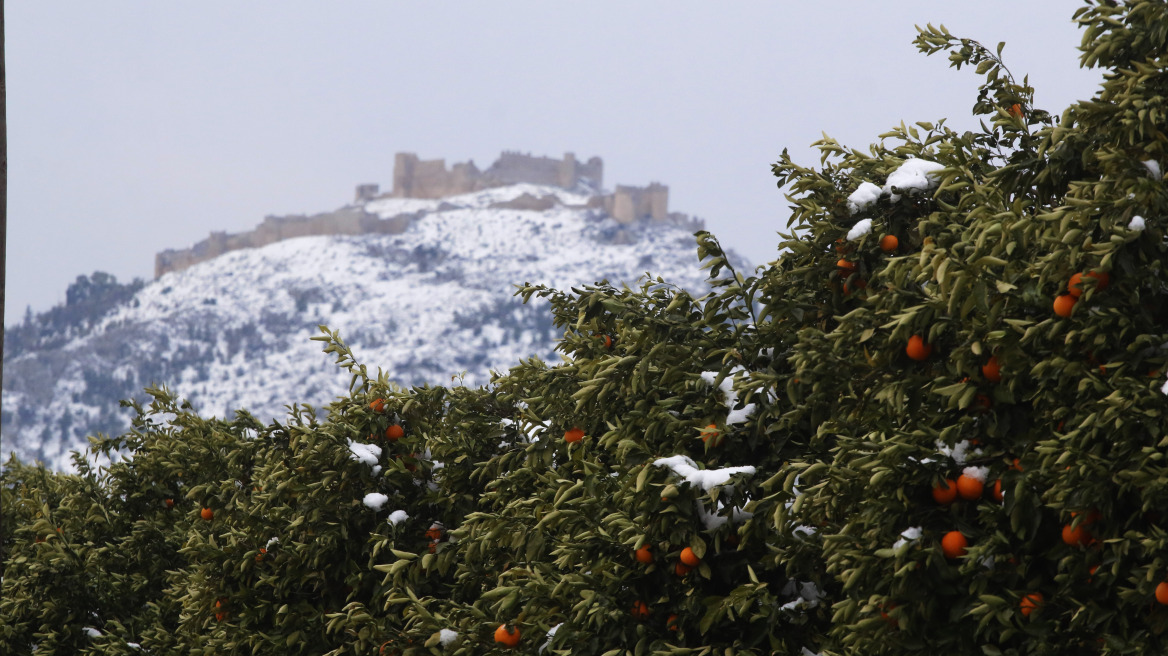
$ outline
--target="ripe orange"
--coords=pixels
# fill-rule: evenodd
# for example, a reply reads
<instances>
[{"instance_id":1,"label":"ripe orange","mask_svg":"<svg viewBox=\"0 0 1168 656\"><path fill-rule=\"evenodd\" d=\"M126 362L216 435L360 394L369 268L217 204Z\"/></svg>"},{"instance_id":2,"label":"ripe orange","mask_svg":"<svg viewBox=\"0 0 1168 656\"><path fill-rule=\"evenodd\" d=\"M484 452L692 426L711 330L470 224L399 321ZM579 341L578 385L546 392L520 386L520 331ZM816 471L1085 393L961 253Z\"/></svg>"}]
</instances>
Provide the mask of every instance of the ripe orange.
<instances>
[{"instance_id":1,"label":"ripe orange","mask_svg":"<svg viewBox=\"0 0 1168 656\"><path fill-rule=\"evenodd\" d=\"M1043 594L1035 592L1037 593L1030 593L1022 597L1020 601L1020 611L1023 616L1027 617L1034 611L1040 607L1044 600Z\"/></svg>"},{"instance_id":2,"label":"ripe orange","mask_svg":"<svg viewBox=\"0 0 1168 656\"><path fill-rule=\"evenodd\" d=\"M947 479L933 488L932 495L935 501L940 504L945 505L951 503L956 499L958 492L957 486L955 481L951 479Z\"/></svg>"},{"instance_id":3,"label":"ripe orange","mask_svg":"<svg viewBox=\"0 0 1168 656\"><path fill-rule=\"evenodd\" d=\"M1024 470L1020 462L1020 458L1015 458L1012 460L1012 464L1010 468L1020 472Z\"/></svg>"},{"instance_id":4,"label":"ripe orange","mask_svg":"<svg viewBox=\"0 0 1168 656\"><path fill-rule=\"evenodd\" d=\"M215 613L215 619L218 621L222 621L226 618L227 614L225 611L220 611Z\"/></svg>"},{"instance_id":5,"label":"ripe orange","mask_svg":"<svg viewBox=\"0 0 1168 656\"><path fill-rule=\"evenodd\" d=\"M585 434L584 430L578 427L573 427L573 428L566 430L564 434L564 438L565 442L572 443L579 442L584 438Z\"/></svg>"},{"instance_id":6,"label":"ripe orange","mask_svg":"<svg viewBox=\"0 0 1168 656\"><path fill-rule=\"evenodd\" d=\"M212 509L204 507L200 510L200 515L203 520L209 521L213 519L214 513Z\"/></svg>"},{"instance_id":7,"label":"ripe orange","mask_svg":"<svg viewBox=\"0 0 1168 656\"><path fill-rule=\"evenodd\" d=\"M674 614L670 614L668 617L666 622L668 630L673 631L678 631L678 615Z\"/></svg>"},{"instance_id":8,"label":"ripe orange","mask_svg":"<svg viewBox=\"0 0 1168 656\"><path fill-rule=\"evenodd\" d=\"M919 335L913 335L908 339L905 351L910 358L916 361L924 361L930 356L932 349L932 345L927 345Z\"/></svg>"},{"instance_id":9,"label":"ripe orange","mask_svg":"<svg viewBox=\"0 0 1168 656\"><path fill-rule=\"evenodd\" d=\"M1082 280L1084 275L1095 279L1096 283L1096 290L1100 291L1106 288L1109 284L1109 273L1092 271L1085 274L1081 273L1074 273L1068 282L1067 288L1070 295L1077 298L1083 293Z\"/></svg>"},{"instance_id":10,"label":"ripe orange","mask_svg":"<svg viewBox=\"0 0 1168 656\"><path fill-rule=\"evenodd\" d=\"M994 482L992 494L993 498L998 502L1002 502L1004 498L1002 488L1002 484L1000 479Z\"/></svg>"},{"instance_id":11,"label":"ripe orange","mask_svg":"<svg viewBox=\"0 0 1168 656\"><path fill-rule=\"evenodd\" d=\"M973 477L962 474L956 481L957 492L963 499L972 501L980 498L984 489L984 483Z\"/></svg>"},{"instance_id":12,"label":"ripe orange","mask_svg":"<svg viewBox=\"0 0 1168 656\"><path fill-rule=\"evenodd\" d=\"M436 527L432 527L427 529L425 533L426 537L432 540L440 540L443 533L441 528Z\"/></svg>"},{"instance_id":13,"label":"ripe orange","mask_svg":"<svg viewBox=\"0 0 1168 656\"><path fill-rule=\"evenodd\" d=\"M432 540L428 545L428 553L435 554L438 546L438 541Z\"/></svg>"},{"instance_id":14,"label":"ripe orange","mask_svg":"<svg viewBox=\"0 0 1168 656\"><path fill-rule=\"evenodd\" d=\"M880 247L883 252L893 252L897 250L899 245L899 239L894 235L890 234L883 236L880 242Z\"/></svg>"},{"instance_id":15,"label":"ripe orange","mask_svg":"<svg viewBox=\"0 0 1168 656\"><path fill-rule=\"evenodd\" d=\"M1077 546L1088 544L1093 539L1084 522L1075 527L1070 524L1064 526L1062 530L1062 539L1066 545Z\"/></svg>"},{"instance_id":16,"label":"ripe orange","mask_svg":"<svg viewBox=\"0 0 1168 656\"><path fill-rule=\"evenodd\" d=\"M968 542L967 538L959 531L949 531L942 539L942 550L945 556L950 559L955 559L964 555Z\"/></svg>"},{"instance_id":17,"label":"ripe orange","mask_svg":"<svg viewBox=\"0 0 1168 656\"><path fill-rule=\"evenodd\" d=\"M653 562L653 556L651 546L646 544L635 551L635 557L638 562L644 564L649 564Z\"/></svg>"},{"instance_id":18,"label":"ripe orange","mask_svg":"<svg viewBox=\"0 0 1168 656\"><path fill-rule=\"evenodd\" d=\"M702 441L709 444L711 446L718 447L722 442L722 440L716 424L711 423L701 430Z\"/></svg>"},{"instance_id":19,"label":"ripe orange","mask_svg":"<svg viewBox=\"0 0 1168 656\"><path fill-rule=\"evenodd\" d=\"M682 564L691 567L695 567L700 564L701 560L690 547L686 547L681 552L679 558Z\"/></svg>"},{"instance_id":20,"label":"ripe orange","mask_svg":"<svg viewBox=\"0 0 1168 656\"><path fill-rule=\"evenodd\" d=\"M1001 381L1000 367L996 356L991 356L981 369L982 373L986 380L996 383Z\"/></svg>"},{"instance_id":21,"label":"ripe orange","mask_svg":"<svg viewBox=\"0 0 1168 656\"><path fill-rule=\"evenodd\" d=\"M384 410L384 399L379 398L372 401L369 406L373 411L379 413Z\"/></svg>"},{"instance_id":22,"label":"ripe orange","mask_svg":"<svg viewBox=\"0 0 1168 656\"><path fill-rule=\"evenodd\" d=\"M260 548L259 551L255 557L255 562L260 562L263 560L264 556L267 552L266 548Z\"/></svg>"},{"instance_id":23,"label":"ripe orange","mask_svg":"<svg viewBox=\"0 0 1168 656\"><path fill-rule=\"evenodd\" d=\"M174 500L168 497L165 501L166 508L169 509L173 508L175 504Z\"/></svg>"},{"instance_id":24,"label":"ripe orange","mask_svg":"<svg viewBox=\"0 0 1168 656\"><path fill-rule=\"evenodd\" d=\"M1158 603L1162 605L1168 605L1168 582L1160 582L1155 589L1155 597Z\"/></svg>"},{"instance_id":25,"label":"ripe orange","mask_svg":"<svg viewBox=\"0 0 1168 656\"><path fill-rule=\"evenodd\" d=\"M402 426L398 424L392 424L387 427L385 434L386 438L394 442L404 436L404 430Z\"/></svg>"},{"instance_id":26,"label":"ripe orange","mask_svg":"<svg viewBox=\"0 0 1168 656\"><path fill-rule=\"evenodd\" d=\"M1008 110L1009 115L1016 118L1020 118L1023 114L1023 110L1021 104L1015 102Z\"/></svg>"},{"instance_id":27,"label":"ripe orange","mask_svg":"<svg viewBox=\"0 0 1168 656\"><path fill-rule=\"evenodd\" d=\"M611 348L613 343L612 337L608 335L604 335L600 337L602 337L604 344L604 348Z\"/></svg>"},{"instance_id":28,"label":"ripe orange","mask_svg":"<svg viewBox=\"0 0 1168 656\"><path fill-rule=\"evenodd\" d=\"M1067 318L1071 315L1073 308L1077 301L1076 296L1069 294L1061 294L1055 298L1053 305L1053 309L1056 315L1063 318Z\"/></svg>"},{"instance_id":29,"label":"ripe orange","mask_svg":"<svg viewBox=\"0 0 1168 656\"><path fill-rule=\"evenodd\" d=\"M680 577L684 577L690 572L692 568L680 562L675 564L675 575Z\"/></svg>"},{"instance_id":30,"label":"ripe orange","mask_svg":"<svg viewBox=\"0 0 1168 656\"><path fill-rule=\"evenodd\" d=\"M520 632L518 628L508 628L507 624L502 624L496 630L494 634L494 641L508 647L516 647L520 641Z\"/></svg>"},{"instance_id":31,"label":"ripe orange","mask_svg":"<svg viewBox=\"0 0 1168 656\"><path fill-rule=\"evenodd\" d=\"M841 275L845 275L849 274L856 269L856 264L844 258L840 258L837 262L837 268L840 269Z\"/></svg>"},{"instance_id":32,"label":"ripe orange","mask_svg":"<svg viewBox=\"0 0 1168 656\"><path fill-rule=\"evenodd\" d=\"M640 620L646 620L649 616L649 608L645 602L638 600L633 603L633 604L630 612L635 619Z\"/></svg>"}]
</instances>

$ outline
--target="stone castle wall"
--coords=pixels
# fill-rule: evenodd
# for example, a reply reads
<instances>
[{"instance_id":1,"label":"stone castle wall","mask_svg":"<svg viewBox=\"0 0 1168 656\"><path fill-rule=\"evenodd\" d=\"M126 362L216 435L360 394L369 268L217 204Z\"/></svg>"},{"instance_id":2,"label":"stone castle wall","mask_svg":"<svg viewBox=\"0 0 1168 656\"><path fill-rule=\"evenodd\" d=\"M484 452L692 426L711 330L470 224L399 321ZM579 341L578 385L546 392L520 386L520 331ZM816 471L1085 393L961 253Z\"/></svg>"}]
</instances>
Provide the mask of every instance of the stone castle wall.
<instances>
[{"instance_id":1,"label":"stone castle wall","mask_svg":"<svg viewBox=\"0 0 1168 656\"><path fill-rule=\"evenodd\" d=\"M212 232L208 238L188 249L163 251L155 255L155 280L166 273L185 269L195 264L212 259L228 252L248 248L256 248L287 239L306 236L341 235L354 235L374 233L395 234L404 232L414 217L408 214L402 214L386 219L367 213L363 209L350 207L333 212L309 216L297 215L281 217L267 216L261 224L251 231L234 234L223 232Z\"/></svg>"},{"instance_id":2,"label":"stone castle wall","mask_svg":"<svg viewBox=\"0 0 1168 656\"><path fill-rule=\"evenodd\" d=\"M414 153L396 153L392 192L379 195L379 184L361 184L356 187L355 205L332 212L313 215L269 216L252 231L235 234L215 232L189 249L164 251L156 254L155 279L169 272L178 271L234 250L260 247L286 239L304 236L367 234L371 233L394 234L404 232L415 216L404 213L385 220L364 211L363 204L380 197L436 199L519 183L553 186L580 191L581 187L594 193L587 206L601 209L623 225L643 221L683 223L691 221L687 216L668 212L668 187L655 182L643 188L619 184L611 194L599 195L603 180L603 161L596 156L581 164L571 152L561 159L505 151L490 167L481 172L472 161L455 164L448 170L444 159L420 160ZM546 209L558 201L545 198L522 198L498 206L519 209Z\"/></svg>"}]
</instances>

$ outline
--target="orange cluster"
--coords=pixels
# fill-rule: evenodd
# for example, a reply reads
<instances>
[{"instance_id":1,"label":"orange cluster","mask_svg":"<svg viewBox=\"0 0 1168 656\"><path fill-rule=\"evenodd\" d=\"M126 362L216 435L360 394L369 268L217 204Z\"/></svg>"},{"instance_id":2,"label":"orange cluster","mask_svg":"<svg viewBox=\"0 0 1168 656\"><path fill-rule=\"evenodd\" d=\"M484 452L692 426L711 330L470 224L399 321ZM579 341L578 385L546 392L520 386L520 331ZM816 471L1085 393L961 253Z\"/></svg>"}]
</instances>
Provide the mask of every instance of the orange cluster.
<instances>
[{"instance_id":1,"label":"orange cluster","mask_svg":"<svg viewBox=\"0 0 1168 656\"><path fill-rule=\"evenodd\" d=\"M1091 271L1086 273L1076 273L1072 275L1067 284L1067 292L1056 296L1053 305L1053 310L1058 317L1069 318L1078 300L1084 290L1082 285L1084 276L1095 280L1095 287L1097 291L1101 291L1109 285L1110 277L1106 272Z\"/></svg>"}]
</instances>

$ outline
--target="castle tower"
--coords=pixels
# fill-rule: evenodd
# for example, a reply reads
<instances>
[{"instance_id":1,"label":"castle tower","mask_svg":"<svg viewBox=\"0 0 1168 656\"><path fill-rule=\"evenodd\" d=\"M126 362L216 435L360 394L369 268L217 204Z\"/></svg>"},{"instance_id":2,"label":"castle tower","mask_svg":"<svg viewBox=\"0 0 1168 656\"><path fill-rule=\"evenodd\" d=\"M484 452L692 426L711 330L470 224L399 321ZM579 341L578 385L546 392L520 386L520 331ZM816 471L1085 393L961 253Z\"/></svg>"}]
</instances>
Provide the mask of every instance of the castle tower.
<instances>
[{"instance_id":1,"label":"castle tower","mask_svg":"<svg viewBox=\"0 0 1168 656\"><path fill-rule=\"evenodd\" d=\"M355 193L355 203L361 203L369 201L375 198L379 192L379 185L370 183L357 185Z\"/></svg>"},{"instance_id":2,"label":"castle tower","mask_svg":"<svg viewBox=\"0 0 1168 656\"><path fill-rule=\"evenodd\" d=\"M400 198L411 197L415 170L418 160L417 155L412 153L396 153L393 178L393 187L392 196Z\"/></svg>"}]
</instances>

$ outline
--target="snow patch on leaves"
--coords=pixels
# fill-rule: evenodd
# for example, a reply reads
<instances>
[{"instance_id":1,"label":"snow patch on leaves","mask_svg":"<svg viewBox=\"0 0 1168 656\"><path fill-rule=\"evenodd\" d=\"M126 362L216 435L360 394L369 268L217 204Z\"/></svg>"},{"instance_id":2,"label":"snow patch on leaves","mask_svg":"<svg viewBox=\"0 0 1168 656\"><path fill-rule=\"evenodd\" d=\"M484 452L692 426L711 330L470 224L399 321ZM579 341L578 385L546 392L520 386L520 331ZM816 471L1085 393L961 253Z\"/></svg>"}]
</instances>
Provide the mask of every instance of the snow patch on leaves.
<instances>
[{"instance_id":1,"label":"snow patch on leaves","mask_svg":"<svg viewBox=\"0 0 1168 656\"><path fill-rule=\"evenodd\" d=\"M395 526L409 519L409 516L407 512L399 509L392 512L387 519L387 522Z\"/></svg>"},{"instance_id":2,"label":"snow patch on leaves","mask_svg":"<svg viewBox=\"0 0 1168 656\"><path fill-rule=\"evenodd\" d=\"M733 388L734 383L740 374L746 372L743 368L737 367L718 383L719 372L707 371L701 373L701 379L710 386L717 384L718 388L723 394L723 403L729 409L725 425L742 424L756 409L755 404L748 404L741 408L736 408L738 401L738 394Z\"/></svg>"},{"instance_id":3,"label":"snow patch on leaves","mask_svg":"<svg viewBox=\"0 0 1168 656\"><path fill-rule=\"evenodd\" d=\"M918 540L921 536L922 532L922 527L911 527L901 532L900 537L893 545L893 549L897 550L910 542Z\"/></svg>"},{"instance_id":4,"label":"snow patch on leaves","mask_svg":"<svg viewBox=\"0 0 1168 656\"><path fill-rule=\"evenodd\" d=\"M380 511L383 506L388 502L388 496L381 493L374 492L366 494L363 500L364 505L375 511Z\"/></svg>"},{"instance_id":5,"label":"snow patch on leaves","mask_svg":"<svg viewBox=\"0 0 1168 656\"><path fill-rule=\"evenodd\" d=\"M350 458L371 466L376 466L382 452L382 448L376 445L361 443L348 439L348 446L351 453Z\"/></svg>"},{"instance_id":6,"label":"snow patch on leaves","mask_svg":"<svg viewBox=\"0 0 1168 656\"><path fill-rule=\"evenodd\" d=\"M880 187L870 182L864 181L858 187L847 199L847 203L851 216L866 209L875 203L883 192Z\"/></svg>"},{"instance_id":7,"label":"snow patch on leaves","mask_svg":"<svg viewBox=\"0 0 1168 656\"><path fill-rule=\"evenodd\" d=\"M891 202L896 202L900 200L902 194L893 192L894 187L902 193L917 193L934 188L940 182L936 173L946 167L938 163L917 158L909 158L888 177L882 192L889 194Z\"/></svg>"},{"instance_id":8,"label":"snow patch on leaves","mask_svg":"<svg viewBox=\"0 0 1168 656\"><path fill-rule=\"evenodd\" d=\"M1157 160L1153 160L1149 159L1141 162L1148 171L1150 176L1154 179L1158 180L1162 180L1162 170L1160 164Z\"/></svg>"},{"instance_id":9,"label":"snow patch on leaves","mask_svg":"<svg viewBox=\"0 0 1168 656\"><path fill-rule=\"evenodd\" d=\"M713 487L726 484L734 474L747 474L752 475L756 472L756 468L752 466L728 467L716 469L702 470L698 469L695 462L686 455L676 455L666 458L659 458L653 462L653 466L662 466L670 468L674 473L692 485L700 487L705 491L709 491Z\"/></svg>"},{"instance_id":10,"label":"snow patch on leaves","mask_svg":"<svg viewBox=\"0 0 1168 656\"><path fill-rule=\"evenodd\" d=\"M1145 229L1146 225L1145 220L1141 215L1134 215L1127 226L1127 229L1134 231L1141 232Z\"/></svg>"},{"instance_id":11,"label":"snow patch on leaves","mask_svg":"<svg viewBox=\"0 0 1168 656\"><path fill-rule=\"evenodd\" d=\"M870 233L872 228L872 219L862 219L853 226L846 235L846 239L850 241L855 241Z\"/></svg>"}]
</instances>

